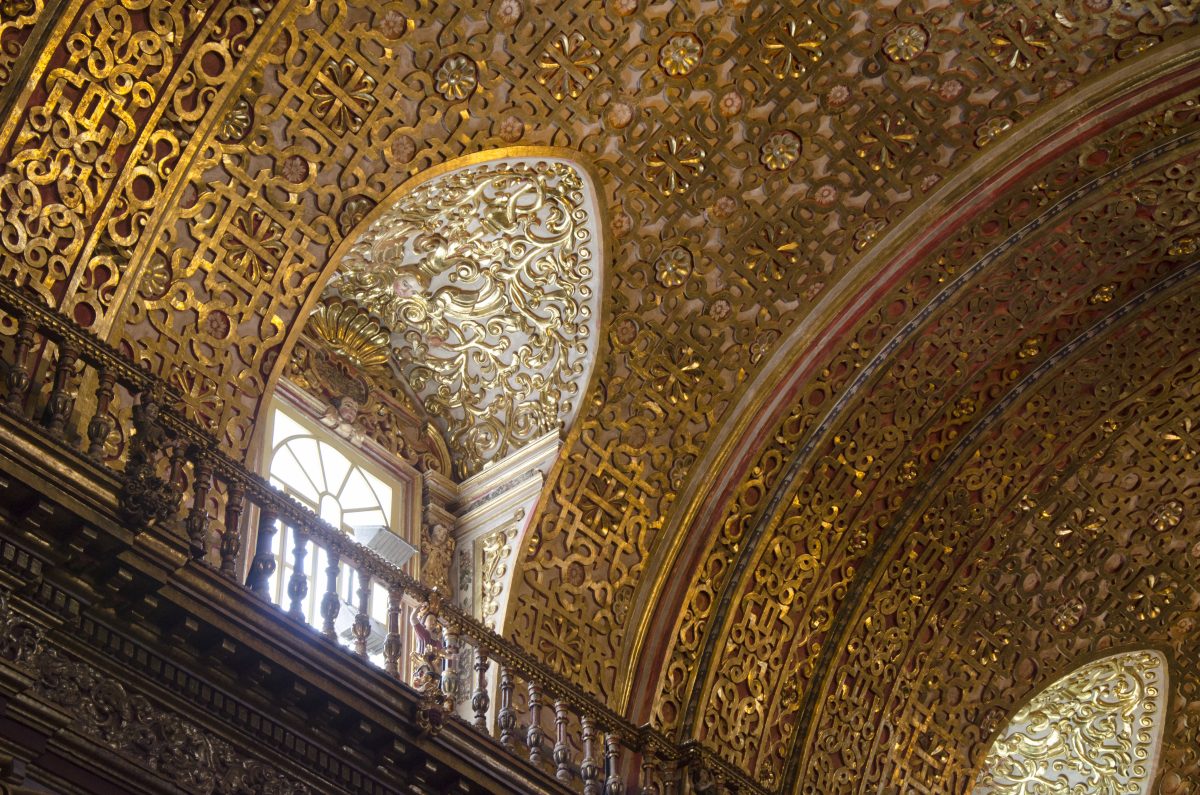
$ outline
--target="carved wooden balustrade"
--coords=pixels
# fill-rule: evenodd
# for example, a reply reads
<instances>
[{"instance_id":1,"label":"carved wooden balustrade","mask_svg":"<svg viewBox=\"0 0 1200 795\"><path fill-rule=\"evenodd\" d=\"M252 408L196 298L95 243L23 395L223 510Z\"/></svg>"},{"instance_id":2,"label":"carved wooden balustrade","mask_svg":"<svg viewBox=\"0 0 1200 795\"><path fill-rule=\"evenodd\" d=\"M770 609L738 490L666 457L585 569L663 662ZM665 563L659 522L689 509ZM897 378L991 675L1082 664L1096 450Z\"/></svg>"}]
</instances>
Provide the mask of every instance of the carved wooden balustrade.
<instances>
[{"instance_id":1,"label":"carved wooden balustrade","mask_svg":"<svg viewBox=\"0 0 1200 795\"><path fill-rule=\"evenodd\" d=\"M352 540L221 451L211 433L183 414L181 394L22 289L0 282L0 306L17 329L6 346L3 411L35 423L54 444L67 446L120 474L120 514L134 527L155 526L185 535L192 558L235 580L246 571L244 586L257 599L271 601L270 581L276 570L274 536L285 526L291 530L293 569L277 607L298 632L315 632L338 644L336 623L343 606L337 585L347 566L358 575L352 647L344 650L367 663L368 595L375 584L389 594L382 671L398 679L411 666L409 685L419 693L418 724L428 733L438 733L448 721L459 721L497 740L504 753L551 773L568 789L591 795L679 795L686 793L764 793L768 792L711 751L694 743L679 745L647 726L635 726L525 651L491 631L402 570ZM314 544L324 549L328 563L322 582L308 582L303 561ZM302 605L313 588L322 588L319 627L305 621ZM415 648L405 648L400 615L411 614Z\"/></svg>"}]
</instances>

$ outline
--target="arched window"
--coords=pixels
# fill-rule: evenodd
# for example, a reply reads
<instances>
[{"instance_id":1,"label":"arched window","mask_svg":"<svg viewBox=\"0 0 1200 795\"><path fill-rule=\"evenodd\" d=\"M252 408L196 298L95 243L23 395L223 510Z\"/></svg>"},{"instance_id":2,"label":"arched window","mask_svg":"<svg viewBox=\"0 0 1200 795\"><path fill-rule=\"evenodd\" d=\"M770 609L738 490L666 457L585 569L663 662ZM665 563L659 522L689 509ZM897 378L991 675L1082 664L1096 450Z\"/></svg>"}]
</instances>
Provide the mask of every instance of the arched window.
<instances>
[{"instance_id":1,"label":"arched window","mask_svg":"<svg viewBox=\"0 0 1200 795\"><path fill-rule=\"evenodd\" d=\"M398 566L405 567L415 551L409 508L413 501L408 484L310 418L279 400L274 403L269 413L267 471L271 483L356 540ZM310 586L303 604L304 617L312 626L321 626L320 604L329 560L324 549L310 541L304 564ZM292 574L294 538L290 528L283 527L274 540L277 569L269 585L272 602L286 603L287 585ZM343 563L338 576L338 592L342 602L336 624L340 643L350 644L350 631L357 608L358 575ZM367 608L373 625L367 649L372 660L381 664L386 621L387 593L379 584L373 584Z\"/></svg>"},{"instance_id":2,"label":"arched window","mask_svg":"<svg viewBox=\"0 0 1200 795\"><path fill-rule=\"evenodd\" d=\"M1116 654L1083 665L1048 686L1013 716L1008 726L995 739L975 781L972 795L1038 795L1053 793L1091 793L1107 795L1149 795L1160 747L1167 702L1167 663L1163 655L1150 649Z\"/></svg>"}]
</instances>

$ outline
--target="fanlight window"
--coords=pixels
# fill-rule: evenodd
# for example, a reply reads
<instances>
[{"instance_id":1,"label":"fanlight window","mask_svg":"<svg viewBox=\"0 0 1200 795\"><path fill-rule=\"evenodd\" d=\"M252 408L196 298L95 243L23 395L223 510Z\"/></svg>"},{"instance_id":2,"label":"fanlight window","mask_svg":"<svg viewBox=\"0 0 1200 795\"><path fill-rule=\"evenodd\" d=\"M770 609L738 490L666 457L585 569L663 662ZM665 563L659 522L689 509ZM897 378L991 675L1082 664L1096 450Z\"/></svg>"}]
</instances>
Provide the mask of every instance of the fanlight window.
<instances>
[{"instance_id":1,"label":"fanlight window","mask_svg":"<svg viewBox=\"0 0 1200 795\"><path fill-rule=\"evenodd\" d=\"M416 550L393 530L403 527L403 485L388 482L387 474L374 467L358 452L332 439L326 430L278 404L272 408L268 475L272 484L307 507L329 523L401 567ZM304 617L312 626L321 627L320 603L328 565L327 551L310 541L304 565L310 586L303 604ZM271 600L282 605L287 599L287 584L293 572L295 539L290 529L283 525L275 538L276 572L270 583ZM341 564L337 587L342 604L336 623L340 643L350 644L352 620L357 610L359 581L356 573L347 564ZM387 605L387 590L373 582L367 607L373 626L367 652L377 664L381 663Z\"/></svg>"},{"instance_id":2,"label":"fanlight window","mask_svg":"<svg viewBox=\"0 0 1200 795\"><path fill-rule=\"evenodd\" d=\"M972 795L1041 795L1085 793L1097 795L1138 795L1149 794L1160 746L1166 709L1167 668L1164 656L1155 651L1143 650L1117 654L1086 664L1056 681L1020 710L994 741L976 780Z\"/></svg>"}]
</instances>

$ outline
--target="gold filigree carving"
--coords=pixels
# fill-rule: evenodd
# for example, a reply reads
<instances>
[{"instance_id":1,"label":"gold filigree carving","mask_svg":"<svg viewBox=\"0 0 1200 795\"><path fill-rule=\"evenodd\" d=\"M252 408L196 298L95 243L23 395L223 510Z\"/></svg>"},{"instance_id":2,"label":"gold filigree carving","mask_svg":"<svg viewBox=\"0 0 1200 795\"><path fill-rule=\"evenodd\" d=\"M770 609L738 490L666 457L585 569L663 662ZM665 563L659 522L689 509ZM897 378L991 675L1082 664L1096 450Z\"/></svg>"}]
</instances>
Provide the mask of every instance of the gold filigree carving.
<instances>
[{"instance_id":1,"label":"gold filigree carving","mask_svg":"<svg viewBox=\"0 0 1200 795\"><path fill-rule=\"evenodd\" d=\"M1156 736L1164 719L1166 670L1163 655L1150 650L1113 655L1086 665L1056 681L1015 714L1010 723L995 740L983 764L972 791L980 795L1046 795L1081 792L1137 795L1148 791Z\"/></svg>"},{"instance_id":2,"label":"gold filigree carving","mask_svg":"<svg viewBox=\"0 0 1200 795\"><path fill-rule=\"evenodd\" d=\"M593 345L595 283L592 224L582 174L567 163L543 162L530 163L503 162L469 167L423 184L374 221L350 249L331 285L332 292L366 307L393 331L394 354L426 409L442 422L461 473L468 474L560 426L578 403L580 386Z\"/></svg>"},{"instance_id":3,"label":"gold filigree carving","mask_svg":"<svg viewBox=\"0 0 1200 795\"><path fill-rule=\"evenodd\" d=\"M509 569L508 561L511 553L511 546L517 534L520 522L524 517L524 510L518 510L507 525L482 536L476 543L479 550L479 564L478 568L481 594L479 618L489 628L495 629L500 607L500 599L503 594L505 582Z\"/></svg>"}]
</instances>

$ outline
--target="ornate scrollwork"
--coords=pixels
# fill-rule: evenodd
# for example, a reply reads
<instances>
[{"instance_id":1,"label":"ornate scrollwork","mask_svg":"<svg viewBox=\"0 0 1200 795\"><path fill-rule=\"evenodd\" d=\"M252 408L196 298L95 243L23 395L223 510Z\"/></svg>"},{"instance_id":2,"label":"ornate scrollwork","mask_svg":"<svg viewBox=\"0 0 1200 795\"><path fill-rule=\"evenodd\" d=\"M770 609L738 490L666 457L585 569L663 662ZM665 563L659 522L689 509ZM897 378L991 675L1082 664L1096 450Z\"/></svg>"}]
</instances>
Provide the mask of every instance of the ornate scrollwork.
<instances>
[{"instance_id":1,"label":"ornate scrollwork","mask_svg":"<svg viewBox=\"0 0 1200 795\"><path fill-rule=\"evenodd\" d=\"M1165 659L1157 652L1143 651L1113 655L1088 664L1050 685L1016 713L992 745L976 779L973 792L983 795L1050 795L1054 793L1088 792L1139 795L1146 792L1154 762L1155 742L1165 719Z\"/></svg>"},{"instance_id":2,"label":"ornate scrollwork","mask_svg":"<svg viewBox=\"0 0 1200 795\"><path fill-rule=\"evenodd\" d=\"M122 477L122 486L119 496L119 508L124 518L137 526L166 523L175 515L180 506L180 494L169 476L163 477L160 470L174 440L174 434L159 421L162 395L145 395L133 409L133 421L135 432L130 439L129 454Z\"/></svg>"},{"instance_id":3,"label":"ornate scrollwork","mask_svg":"<svg viewBox=\"0 0 1200 795\"><path fill-rule=\"evenodd\" d=\"M220 795L233 795L246 792L285 792L310 795L313 791L309 786L244 753L226 741L210 734L204 728L158 707L142 695L130 692L124 685L90 665L67 656L46 642L44 628L12 611L6 594L0 591L0 659L20 669L33 679L35 694L73 716L72 729L154 770L184 791Z\"/></svg>"},{"instance_id":4,"label":"ornate scrollwork","mask_svg":"<svg viewBox=\"0 0 1200 795\"><path fill-rule=\"evenodd\" d=\"M392 330L396 356L414 389L422 396L426 409L443 423L460 470L467 475L559 426L578 404L587 357L592 354L596 287L594 241L582 174L566 162L505 162L469 167L430 181L402 198L362 234L341 263L330 287L334 293L368 308Z\"/></svg>"}]
</instances>

